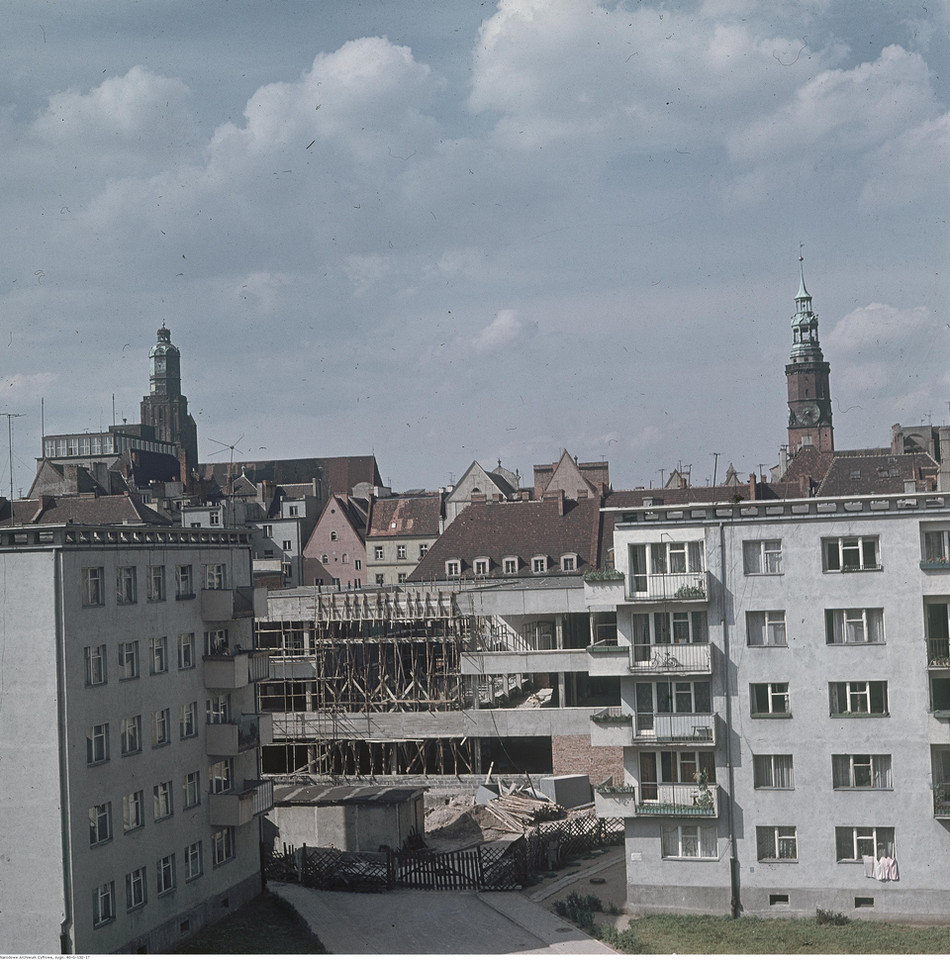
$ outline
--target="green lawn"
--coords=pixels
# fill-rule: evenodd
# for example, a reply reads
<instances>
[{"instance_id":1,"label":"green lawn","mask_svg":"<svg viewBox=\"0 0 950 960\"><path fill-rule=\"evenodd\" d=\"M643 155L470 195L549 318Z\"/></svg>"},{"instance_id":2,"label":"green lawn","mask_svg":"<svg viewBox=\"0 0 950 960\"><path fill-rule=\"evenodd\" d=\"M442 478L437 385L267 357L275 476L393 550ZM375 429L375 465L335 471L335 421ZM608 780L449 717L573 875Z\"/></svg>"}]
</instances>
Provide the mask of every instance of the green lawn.
<instances>
[{"instance_id":1,"label":"green lawn","mask_svg":"<svg viewBox=\"0 0 950 960\"><path fill-rule=\"evenodd\" d=\"M874 921L856 920L841 926L818 924L814 918L792 919L731 918L711 916L682 916L653 914L633 919L630 923L631 935L621 928L626 943L614 943L615 949L648 954L767 954L771 953L788 954L941 954L950 952L950 926L927 927Z\"/></svg>"},{"instance_id":2,"label":"green lawn","mask_svg":"<svg viewBox=\"0 0 950 960\"><path fill-rule=\"evenodd\" d=\"M177 954L325 954L326 950L317 938L312 935L304 922L292 908L272 894L263 893L233 914L181 944L170 952Z\"/></svg>"}]
</instances>

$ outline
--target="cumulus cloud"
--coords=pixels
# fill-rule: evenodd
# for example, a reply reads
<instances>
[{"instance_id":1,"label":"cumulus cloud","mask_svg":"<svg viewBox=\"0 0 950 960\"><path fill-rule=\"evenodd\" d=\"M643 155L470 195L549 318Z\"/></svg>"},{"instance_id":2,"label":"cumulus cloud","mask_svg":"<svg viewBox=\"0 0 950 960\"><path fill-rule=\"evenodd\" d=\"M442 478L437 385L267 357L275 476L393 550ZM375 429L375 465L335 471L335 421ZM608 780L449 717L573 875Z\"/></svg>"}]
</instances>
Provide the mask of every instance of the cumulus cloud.
<instances>
[{"instance_id":1,"label":"cumulus cloud","mask_svg":"<svg viewBox=\"0 0 950 960\"><path fill-rule=\"evenodd\" d=\"M510 344L522 334L524 326L517 312L509 309L505 309L498 312L490 324L483 328L472 341L472 347L478 353L486 353L495 351Z\"/></svg>"},{"instance_id":2,"label":"cumulus cloud","mask_svg":"<svg viewBox=\"0 0 950 960\"><path fill-rule=\"evenodd\" d=\"M849 312L839 321L824 340L825 349L837 355L868 353L880 354L882 348L891 348L903 342L910 342L935 326L928 307L900 308L880 303L872 303Z\"/></svg>"}]
</instances>

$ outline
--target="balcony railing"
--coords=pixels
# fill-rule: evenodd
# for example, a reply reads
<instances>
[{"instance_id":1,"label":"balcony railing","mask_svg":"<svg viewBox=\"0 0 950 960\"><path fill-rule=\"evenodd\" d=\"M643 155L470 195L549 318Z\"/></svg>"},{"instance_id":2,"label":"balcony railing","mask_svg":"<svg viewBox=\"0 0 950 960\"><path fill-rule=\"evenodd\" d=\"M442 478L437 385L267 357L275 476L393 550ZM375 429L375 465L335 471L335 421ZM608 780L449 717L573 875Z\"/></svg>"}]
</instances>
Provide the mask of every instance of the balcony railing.
<instances>
[{"instance_id":1,"label":"balcony railing","mask_svg":"<svg viewBox=\"0 0 950 960\"><path fill-rule=\"evenodd\" d=\"M926 638L927 650L927 659L928 667L940 669L950 669L950 639L946 638L931 638Z\"/></svg>"},{"instance_id":2,"label":"balcony railing","mask_svg":"<svg viewBox=\"0 0 950 960\"><path fill-rule=\"evenodd\" d=\"M209 814L212 826L227 827L239 827L248 823L256 816L265 812L273 807L273 781L245 781L243 790L209 795Z\"/></svg>"},{"instance_id":3,"label":"balcony railing","mask_svg":"<svg viewBox=\"0 0 950 960\"><path fill-rule=\"evenodd\" d=\"M660 675L701 673L707 674L712 672L711 647L709 643L695 643L643 645L637 644L632 647L632 659L628 668L631 673Z\"/></svg>"},{"instance_id":4,"label":"balcony railing","mask_svg":"<svg viewBox=\"0 0 950 960\"><path fill-rule=\"evenodd\" d=\"M701 572L658 574L631 574L627 579L628 600L633 601L702 601L706 600L708 595L708 572Z\"/></svg>"},{"instance_id":5,"label":"balcony railing","mask_svg":"<svg viewBox=\"0 0 950 960\"><path fill-rule=\"evenodd\" d=\"M203 657L204 685L209 689L240 689L251 683L267 679L270 675L270 660L266 651L262 650L245 651L237 650L231 653L215 654Z\"/></svg>"},{"instance_id":6,"label":"balcony railing","mask_svg":"<svg viewBox=\"0 0 950 960\"><path fill-rule=\"evenodd\" d=\"M595 807L599 817L617 816L624 817L655 817L718 818L718 784L642 784L635 787L598 787L595 793Z\"/></svg>"},{"instance_id":7,"label":"balcony railing","mask_svg":"<svg viewBox=\"0 0 950 960\"><path fill-rule=\"evenodd\" d=\"M221 622L257 616L266 616L266 591L262 588L248 586L231 589L202 589L200 599L202 620L211 622Z\"/></svg>"},{"instance_id":8,"label":"balcony railing","mask_svg":"<svg viewBox=\"0 0 950 960\"><path fill-rule=\"evenodd\" d=\"M233 757L245 751L272 743L273 715L269 713L263 714L244 714L235 722L211 724L206 725L206 753L210 756Z\"/></svg>"},{"instance_id":9,"label":"balcony railing","mask_svg":"<svg viewBox=\"0 0 950 960\"><path fill-rule=\"evenodd\" d=\"M661 743L686 743L707 746L715 744L715 714L700 714L636 713L633 735L635 742L647 741Z\"/></svg>"},{"instance_id":10,"label":"balcony railing","mask_svg":"<svg viewBox=\"0 0 950 960\"><path fill-rule=\"evenodd\" d=\"M950 571L950 561L946 558L928 558L920 560L919 564L920 570L943 570Z\"/></svg>"}]
</instances>

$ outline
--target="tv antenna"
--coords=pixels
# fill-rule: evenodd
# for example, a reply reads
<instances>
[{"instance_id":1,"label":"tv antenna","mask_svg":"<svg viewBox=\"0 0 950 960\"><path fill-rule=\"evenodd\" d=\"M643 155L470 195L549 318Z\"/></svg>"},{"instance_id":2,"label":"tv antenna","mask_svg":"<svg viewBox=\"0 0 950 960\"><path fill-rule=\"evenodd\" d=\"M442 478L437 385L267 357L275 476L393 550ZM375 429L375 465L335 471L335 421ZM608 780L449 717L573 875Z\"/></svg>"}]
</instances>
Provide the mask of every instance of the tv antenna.
<instances>
[{"instance_id":1,"label":"tv antenna","mask_svg":"<svg viewBox=\"0 0 950 960\"><path fill-rule=\"evenodd\" d=\"M0 416L5 416L8 420L8 434L9 456L9 479L10 501L12 502L14 498L13 459L12 426L12 419L21 417L25 415L14 413L2 413Z\"/></svg>"},{"instance_id":2,"label":"tv antenna","mask_svg":"<svg viewBox=\"0 0 950 960\"><path fill-rule=\"evenodd\" d=\"M233 463L234 459L233 455L236 449L238 453L244 453L236 446L244 437L243 433L232 443L227 443L210 438L208 438L209 441L220 445L221 449L212 454L212 457L222 453L224 449L229 449L229 460L228 469L226 477L226 486L228 490L228 495L233 497L232 479Z\"/></svg>"}]
</instances>

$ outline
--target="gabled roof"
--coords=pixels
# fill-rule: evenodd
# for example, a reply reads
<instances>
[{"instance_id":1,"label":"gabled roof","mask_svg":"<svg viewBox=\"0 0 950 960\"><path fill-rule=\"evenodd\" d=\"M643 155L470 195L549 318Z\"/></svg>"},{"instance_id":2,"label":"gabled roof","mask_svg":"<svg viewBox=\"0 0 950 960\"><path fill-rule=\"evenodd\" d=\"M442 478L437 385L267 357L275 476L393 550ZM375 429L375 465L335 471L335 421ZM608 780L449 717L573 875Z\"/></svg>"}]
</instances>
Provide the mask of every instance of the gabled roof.
<instances>
[{"instance_id":1,"label":"gabled roof","mask_svg":"<svg viewBox=\"0 0 950 960\"><path fill-rule=\"evenodd\" d=\"M540 501L472 502L434 543L409 577L410 581L443 580L446 576L445 565L448 560L458 559L462 561L461 577L473 577L473 560L485 557L490 559L488 578L512 577L503 573L503 559L516 556L520 561L518 576L531 576L531 558L541 555L556 564L566 554L577 554L577 568L570 575L580 575L601 565L601 523L599 498L576 501L553 497Z\"/></svg>"},{"instance_id":2,"label":"gabled roof","mask_svg":"<svg viewBox=\"0 0 950 960\"><path fill-rule=\"evenodd\" d=\"M58 495L62 496L86 494L105 494L109 492L95 478L83 464L59 463L44 458L38 463L37 472L26 497L34 499L42 495Z\"/></svg>"},{"instance_id":3,"label":"gabled roof","mask_svg":"<svg viewBox=\"0 0 950 960\"><path fill-rule=\"evenodd\" d=\"M375 499L371 502L366 531L367 539L375 537L438 537L440 532L440 521L443 515L443 505L441 493L417 497L394 497L382 499Z\"/></svg>"},{"instance_id":4,"label":"gabled roof","mask_svg":"<svg viewBox=\"0 0 950 960\"><path fill-rule=\"evenodd\" d=\"M348 524L359 540L364 543L369 505L365 499L338 495L334 495L326 503L303 550L304 556L317 556L318 548L327 536L324 521L332 511L336 511L343 523Z\"/></svg>"},{"instance_id":5,"label":"gabled roof","mask_svg":"<svg viewBox=\"0 0 950 960\"><path fill-rule=\"evenodd\" d=\"M135 496L127 493L122 495L91 496L87 495L58 497L44 496L37 499L14 501L13 506L13 520L14 524L44 523L170 525L172 521L146 506Z\"/></svg>"},{"instance_id":6,"label":"gabled roof","mask_svg":"<svg viewBox=\"0 0 950 960\"><path fill-rule=\"evenodd\" d=\"M836 454L818 489L818 496L829 496L892 495L904 492L906 481L923 484L925 488L932 489L931 482L935 477L939 467L936 461L926 452L908 453L901 454L841 451Z\"/></svg>"},{"instance_id":7,"label":"gabled roof","mask_svg":"<svg viewBox=\"0 0 950 960\"><path fill-rule=\"evenodd\" d=\"M375 455L363 456L316 458L298 458L282 460L244 461L199 464L200 477L214 477L222 487L226 483L229 470L234 477L243 473L252 483L258 484L264 481L280 484L307 483L315 478L324 481L326 492L348 494L356 484L366 482L373 486L382 486Z\"/></svg>"},{"instance_id":8,"label":"gabled roof","mask_svg":"<svg viewBox=\"0 0 950 960\"><path fill-rule=\"evenodd\" d=\"M540 500L546 492L564 491L565 497L576 498L580 492L585 491L592 496L601 496L609 487L609 470L607 461L579 463L565 449L559 460L553 464L534 465L534 498Z\"/></svg>"}]
</instances>

